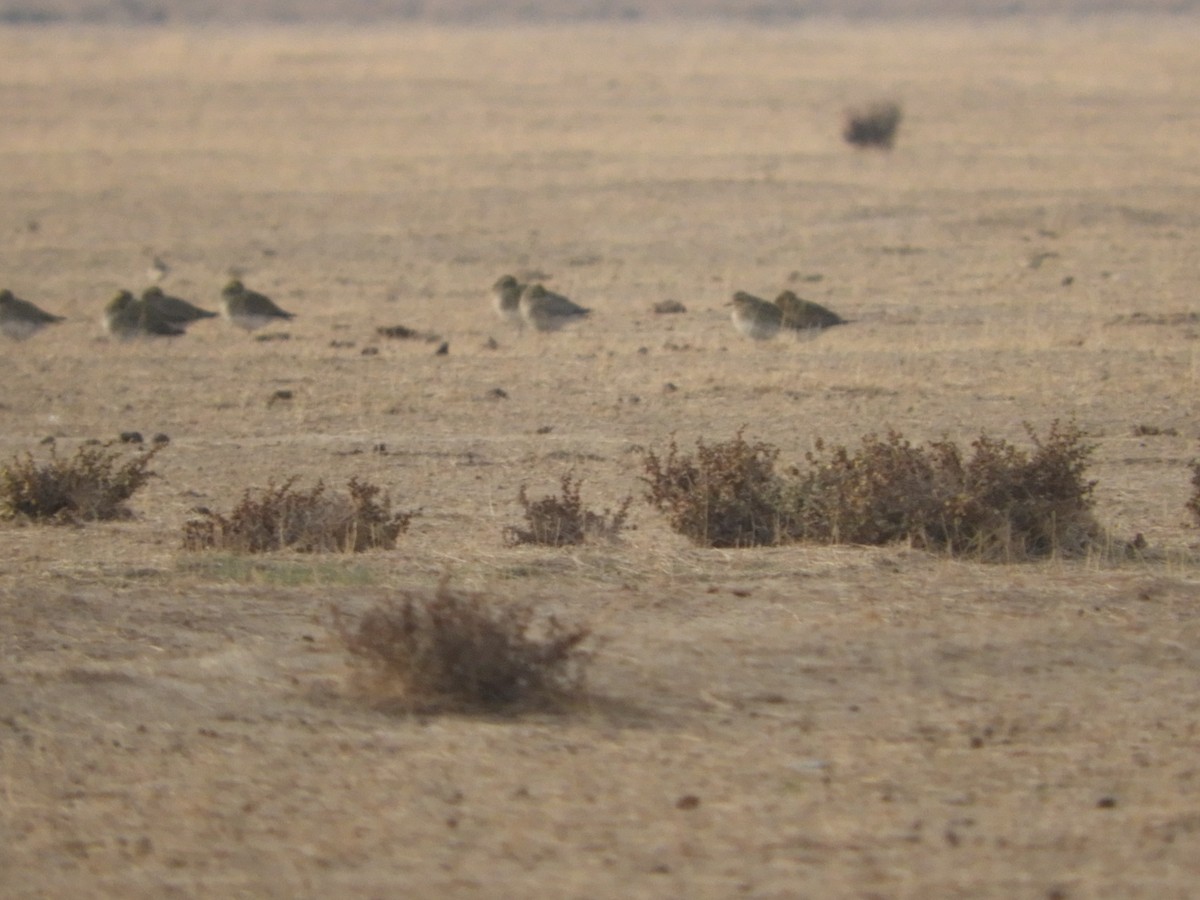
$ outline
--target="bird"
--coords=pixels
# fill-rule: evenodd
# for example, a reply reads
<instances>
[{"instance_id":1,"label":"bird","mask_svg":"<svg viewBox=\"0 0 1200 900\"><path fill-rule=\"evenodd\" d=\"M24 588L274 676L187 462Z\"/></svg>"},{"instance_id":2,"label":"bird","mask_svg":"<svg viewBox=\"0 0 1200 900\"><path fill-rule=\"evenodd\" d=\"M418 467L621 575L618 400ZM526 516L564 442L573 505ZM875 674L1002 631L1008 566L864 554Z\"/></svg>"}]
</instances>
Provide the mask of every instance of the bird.
<instances>
[{"instance_id":1,"label":"bird","mask_svg":"<svg viewBox=\"0 0 1200 900\"><path fill-rule=\"evenodd\" d=\"M143 290L141 301L147 308L151 309L162 319L173 324L184 327L198 320L217 317L217 313L205 310L183 299L166 294L156 285Z\"/></svg>"},{"instance_id":2,"label":"bird","mask_svg":"<svg viewBox=\"0 0 1200 900\"><path fill-rule=\"evenodd\" d=\"M559 330L565 325L585 318L590 314L590 310L576 304L564 296L548 291L539 282L525 286L521 293L519 301L519 311L522 319L538 331L546 332Z\"/></svg>"},{"instance_id":3,"label":"bird","mask_svg":"<svg viewBox=\"0 0 1200 900\"><path fill-rule=\"evenodd\" d=\"M504 275L496 281L492 287L494 309L502 319L518 326L523 325L519 306L521 295L526 285L522 284L513 275Z\"/></svg>"},{"instance_id":4,"label":"bird","mask_svg":"<svg viewBox=\"0 0 1200 900\"><path fill-rule=\"evenodd\" d=\"M7 337L19 341L27 339L48 325L64 321L64 317L51 314L46 312L30 302L17 297L9 289L2 289L0 293L0 329Z\"/></svg>"},{"instance_id":5,"label":"bird","mask_svg":"<svg viewBox=\"0 0 1200 900\"><path fill-rule=\"evenodd\" d=\"M176 337L186 333L183 327L168 320L145 302L136 298L128 290L120 290L105 306L103 323L106 331L115 338L125 341L141 337Z\"/></svg>"},{"instance_id":6,"label":"bird","mask_svg":"<svg viewBox=\"0 0 1200 900\"><path fill-rule=\"evenodd\" d=\"M817 303L800 298L791 290L785 290L773 301L782 312L781 327L798 331L819 330L847 323L838 314Z\"/></svg>"},{"instance_id":7,"label":"bird","mask_svg":"<svg viewBox=\"0 0 1200 900\"><path fill-rule=\"evenodd\" d=\"M156 283L161 281L170 273L170 267L161 257L156 255L153 259L147 271L147 278L152 282Z\"/></svg>"},{"instance_id":8,"label":"bird","mask_svg":"<svg viewBox=\"0 0 1200 900\"><path fill-rule=\"evenodd\" d=\"M731 320L740 333L755 340L766 340L774 337L780 330L783 314L780 308L776 305L743 291L737 291L731 301L732 308Z\"/></svg>"},{"instance_id":9,"label":"bird","mask_svg":"<svg viewBox=\"0 0 1200 900\"><path fill-rule=\"evenodd\" d=\"M268 297L260 293L247 289L239 279L232 279L222 291L222 305L225 316L233 324L248 331L254 330L271 324L294 319L294 314L284 311Z\"/></svg>"}]
</instances>

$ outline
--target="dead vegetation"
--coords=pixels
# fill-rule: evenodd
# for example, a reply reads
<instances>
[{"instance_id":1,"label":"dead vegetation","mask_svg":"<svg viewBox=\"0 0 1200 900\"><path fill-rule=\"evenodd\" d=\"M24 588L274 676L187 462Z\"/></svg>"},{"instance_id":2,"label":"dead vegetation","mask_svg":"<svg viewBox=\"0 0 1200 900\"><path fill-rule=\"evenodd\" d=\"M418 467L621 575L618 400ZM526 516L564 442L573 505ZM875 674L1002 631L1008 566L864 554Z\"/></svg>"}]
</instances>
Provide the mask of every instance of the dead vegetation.
<instances>
[{"instance_id":1,"label":"dead vegetation","mask_svg":"<svg viewBox=\"0 0 1200 900\"><path fill-rule=\"evenodd\" d=\"M900 105L893 101L878 101L863 107L846 111L843 129L843 139L853 146L889 150L893 147L898 127L902 118L902 111Z\"/></svg>"},{"instance_id":2,"label":"dead vegetation","mask_svg":"<svg viewBox=\"0 0 1200 900\"><path fill-rule=\"evenodd\" d=\"M129 458L110 443L81 446L71 458L60 458L52 445L49 460L40 464L28 452L0 468L0 517L44 523L64 524L125 518L130 515L126 502L155 475L148 467L152 458L163 448L161 444Z\"/></svg>"},{"instance_id":3,"label":"dead vegetation","mask_svg":"<svg viewBox=\"0 0 1200 900\"><path fill-rule=\"evenodd\" d=\"M194 551L214 549L243 553L260 553L286 549L307 553L330 552L361 552L371 549L393 549L400 534L406 531L415 512L393 513L389 496L376 485L350 478L345 493L330 493L322 481L308 492L292 489L298 478L293 477L276 486L273 482L260 491L247 489L238 505L227 515L200 509L201 518L190 520L184 525L183 548Z\"/></svg>"},{"instance_id":4,"label":"dead vegetation","mask_svg":"<svg viewBox=\"0 0 1200 900\"><path fill-rule=\"evenodd\" d=\"M580 646L590 634L589 628L567 626L552 616L539 618L532 606L477 593L454 590L443 580L432 594L404 590L398 599L375 605L355 620L340 608L334 608L333 628L351 655L366 668L366 686L383 700L399 699L408 709L493 711L545 707L582 693L587 659Z\"/></svg>"},{"instance_id":5,"label":"dead vegetation","mask_svg":"<svg viewBox=\"0 0 1200 900\"><path fill-rule=\"evenodd\" d=\"M617 538L625 525L632 497L626 497L614 512L606 508L601 514L584 508L580 492L582 481L569 473L561 478L559 496L548 495L536 500L529 500L525 484L519 488L518 501L523 508L527 528L509 526L504 529L505 543L511 546L526 544L561 546L579 545L590 539L611 540Z\"/></svg>"},{"instance_id":6,"label":"dead vegetation","mask_svg":"<svg viewBox=\"0 0 1200 900\"><path fill-rule=\"evenodd\" d=\"M673 439L664 458L650 451L643 459L647 502L666 514L671 527L702 546L735 547L801 542L878 545L903 541L924 549L993 561L1011 561L1055 555L1078 556L1096 544L1102 532L1092 514L1094 482L1083 477L1092 448L1077 427L1054 422L1044 438L1027 429L1035 449L1031 452L983 434L972 442L969 454L946 439L916 447L897 432L865 436L857 450L816 442L816 449L806 455L808 469L779 474L775 468L779 448L762 443L748 444L740 430L732 441L710 446L700 443L694 456L681 454Z\"/></svg>"}]
</instances>

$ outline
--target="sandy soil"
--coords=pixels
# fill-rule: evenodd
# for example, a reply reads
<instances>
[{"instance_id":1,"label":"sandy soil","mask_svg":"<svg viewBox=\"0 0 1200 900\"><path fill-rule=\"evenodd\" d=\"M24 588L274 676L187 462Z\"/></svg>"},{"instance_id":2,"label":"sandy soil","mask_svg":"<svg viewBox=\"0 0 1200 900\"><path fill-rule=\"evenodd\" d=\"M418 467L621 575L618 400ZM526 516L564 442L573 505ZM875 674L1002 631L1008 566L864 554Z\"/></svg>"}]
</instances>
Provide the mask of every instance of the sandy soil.
<instances>
[{"instance_id":1,"label":"sandy soil","mask_svg":"<svg viewBox=\"0 0 1200 900\"><path fill-rule=\"evenodd\" d=\"M1200 775L1196 766L1200 575L1186 503L1196 440L1199 69L1193 22L1096 21L1085 25L706 27L228 31L0 31L0 270L4 286L69 320L4 352L0 459L134 430L171 436L130 521L73 528L0 525L0 890L5 897L323 896L500 897L1189 897L1200 875ZM572 551L505 548L502 529L520 522L517 488L547 493L571 470L596 508L636 494L642 448L728 439L741 426L797 462L818 437L845 442L893 427L915 440L994 434L1019 441L1057 419L1076 419L1096 443L1097 514L1118 541L1142 532L1152 549L1148 561L1077 560L1007 567L945 560L898 546L711 551L692 547L639 500L624 541ZM354 613L403 589L429 589L447 572L460 586L534 604L596 630L589 699L561 715L398 717L355 695L328 613L334 603ZM185 554L180 531L196 506L226 509L248 488L295 474L310 482L368 478L421 514L396 551L349 558ZM154 255L171 265L164 287L211 308L231 272L297 314L286 341L259 342L221 322L201 323L176 342L111 343L99 328L100 308L118 288L142 289ZM814 341L747 342L732 330L725 302L736 289L772 296L787 285L854 321ZM530 273L596 311L589 322L554 336L516 333L492 314L486 289L503 272ZM900 99L906 115L893 153L854 152L839 139L841 109L882 95ZM437 334L450 345L380 339L375 328L401 324ZM686 304L684 315L654 316L650 307L668 297Z\"/></svg>"}]
</instances>

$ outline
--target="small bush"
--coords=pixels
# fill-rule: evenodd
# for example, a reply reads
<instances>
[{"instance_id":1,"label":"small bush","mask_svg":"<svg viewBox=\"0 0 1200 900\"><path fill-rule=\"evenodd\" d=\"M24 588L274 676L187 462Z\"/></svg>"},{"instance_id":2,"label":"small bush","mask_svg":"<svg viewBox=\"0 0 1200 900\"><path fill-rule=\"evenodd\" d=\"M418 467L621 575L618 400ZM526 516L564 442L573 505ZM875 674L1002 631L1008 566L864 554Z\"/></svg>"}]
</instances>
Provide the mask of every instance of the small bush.
<instances>
[{"instance_id":1,"label":"small bush","mask_svg":"<svg viewBox=\"0 0 1200 900\"><path fill-rule=\"evenodd\" d=\"M147 466L161 448L157 446L121 463L124 455L110 444L82 446L71 459L60 458L52 446L48 463L38 464L29 453L0 468L0 518L25 518L37 522L64 523L116 519L130 515L125 502L154 475Z\"/></svg>"},{"instance_id":2,"label":"small bush","mask_svg":"<svg viewBox=\"0 0 1200 900\"><path fill-rule=\"evenodd\" d=\"M902 117L902 110L897 103L888 101L874 103L864 108L846 111L842 137L850 144L861 147L874 147L890 150L894 144L896 132Z\"/></svg>"},{"instance_id":3,"label":"small bush","mask_svg":"<svg viewBox=\"0 0 1200 900\"><path fill-rule=\"evenodd\" d=\"M704 547L744 547L776 543L790 528L782 502L783 482L773 469L779 449L763 443L749 444L740 429L733 440L710 446L700 442L694 455L681 454L673 438L663 458L651 451L644 455L642 480L647 486L645 497L648 503L666 514L672 528Z\"/></svg>"},{"instance_id":4,"label":"small bush","mask_svg":"<svg viewBox=\"0 0 1200 900\"><path fill-rule=\"evenodd\" d=\"M1185 506L1195 519L1198 525L1200 525L1200 459L1192 461L1190 465L1192 472L1191 484L1192 486L1192 495Z\"/></svg>"},{"instance_id":5,"label":"small bush","mask_svg":"<svg viewBox=\"0 0 1200 900\"><path fill-rule=\"evenodd\" d=\"M774 466L779 450L772 445L747 443L739 430L735 440L709 447L701 443L694 457L681 455L673 440L664 459L648 452L644 461L647 502L666 513L672 528L704 546L737 547L797 541L878 545L898 541L953 555L1002 560L1084 553L1102 533L1092 514L1094 482L1083 477L1092 448L1077 428L1054 423L1043 439L1029 429L1033 453L981 434L967 454L947 439L916 447L896 432L865 437L857 451L816 441L816 449L806 455L807 468L778 476ZM1195 508L1200 512L1200 476L1197 472Z\"/></svg>"},{"instance_id":6,"label":"small bush","mask_svg":"<svg viewBox=\"0 0 1200 900\"><path fill-rule=\"evenodd\" d=\"M349 652L371 669L377 689L399 688L405 704L423 708L460 708L496 710L520 705L541 705L582 691L586 662L579 645L591 634L587 628L565 626L551 615L535 626L535 612L527 605L499 602L482 594L454 591L443 581L431 597L403 591L400 599L374 606L352 624L342 610L334 609L334 627Z\"/></svg>"},{"instance_id":7,"label":"small bush","mask_svg":"<svg viewBox=\"0 0 1200 900\"><path fill-rule=\"evenodd\" d=\"M809 468L789 492L797 539L841 543L881 544L904 539L927 549L994 560L1081 554L1101 531L1091 513L1094 483L1082 477L1093 447L1084 443L1080 430L1054 422L1044 440L1027 427L1035 452L1026 452L1004 441L982 435L973 442L970 457L949 441L932 442L925 448L914 447L894 431L882 439L869 434L855 454L840 446L827 450L821 442L807 457Z\"/></svg>"},{"instance_id":8,"label":"small bush","mask_svg":"<svg viewBox=\"0 0 1200 900\"><path fill-rule=\"evenodd\" d=\"M240 502L228 516L201 509L202 518L187 522L184 528L183 547L188 550L220 549L234 552L257 553L286 549L309 553L324 552L360 552L370 549L393 549L399 535L407 530L415 512L392 513L390 498L374 485L351 478L345 494L328 493L322 481L309 492L292 490L297 478L293 477L277 487L272 483L257 493L247 489Z\"/></svg>"},{"instance_id":9,"label":"small bush","mask_svg":"<svg viewBox=\"0 0 1200 900\"><path fill-rule=\"evenodd\" d=\"M561 478L561 496L547 496L535 501L529 499L524 485L519 489L518 502L522 505L528 529L509 526L504 531L505 542L510 545L533 544L556 546L578 545L590 538L615 539L624 527L632 497L627 497L614 513L606 508L602 514L584 509L580 494L581 481L568 473Z\"/></svg>"}]
</instances>

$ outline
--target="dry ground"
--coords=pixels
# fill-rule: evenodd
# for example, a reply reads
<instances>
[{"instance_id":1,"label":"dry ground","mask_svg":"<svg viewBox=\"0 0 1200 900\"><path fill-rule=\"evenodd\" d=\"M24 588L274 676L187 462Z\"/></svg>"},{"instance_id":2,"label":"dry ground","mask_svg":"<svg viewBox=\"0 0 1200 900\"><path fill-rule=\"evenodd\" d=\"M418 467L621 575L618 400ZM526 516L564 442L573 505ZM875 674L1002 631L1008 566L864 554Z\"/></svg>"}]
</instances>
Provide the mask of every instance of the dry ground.
<instances>
[{"instance_id":1,"label":"dry ground","mask_svg":"<svg viewBox=\"0 0 1200 900\"><path fill-rule=\"evenodd\" d=\"M754 28L653 27L484 30L0 32L0 281L70 321L26 343L5 345L0 456L134 430L171 435L131 521L74 528L0 526L0 887L3 897L325 896L426 897L1189 897L1200 879L1200 769L1197 765L1200 569L1184 504L1196 438L1200 71L1195 22ZM1014 439L1072 417L1094 437L1098 513L1118 540L1144 533L1151 560L1000 566L943 560L903 548L791 548L730 552L692 548L640 502L624 542L572 551L504 548L502 529L519 521L518 487L549 492L573 468L595 507L638 492L639 447L730 438L740 425L797 461L818 435L845 442L893 426L915 439L993 433ZM429 588L446 572L462 586L536 604L596 629L590 699L566 714L500 719L395 716L350 691L346 655L328 630L331 602L355 612L401 588ZM339 483L353 474L386 486L400 505L424 510L396 551L353 558L243 558L181 552L181 526L196 505L227 509L246 487L292 474ZM298 314L288 340L264 343L213 322L172 343L112 344L100 334L99 309L118 287L141 288L155 253L172 265L165 287L211 307L230 270ZM748 343L733 332L723 305L736 288L772 296L786 285L855 321L813 342ZM510 332L487 308L486 287L504 271L534 271L596 313L572 332L543 336ZM907 114L892 154L852 152L838 137L843 106L884 95L901 99ZM451 346L379 339L374 328L398 323L440 334ZM688 313L655 317L650 306L671 297Z\"/></svg>"}]
</instances>

